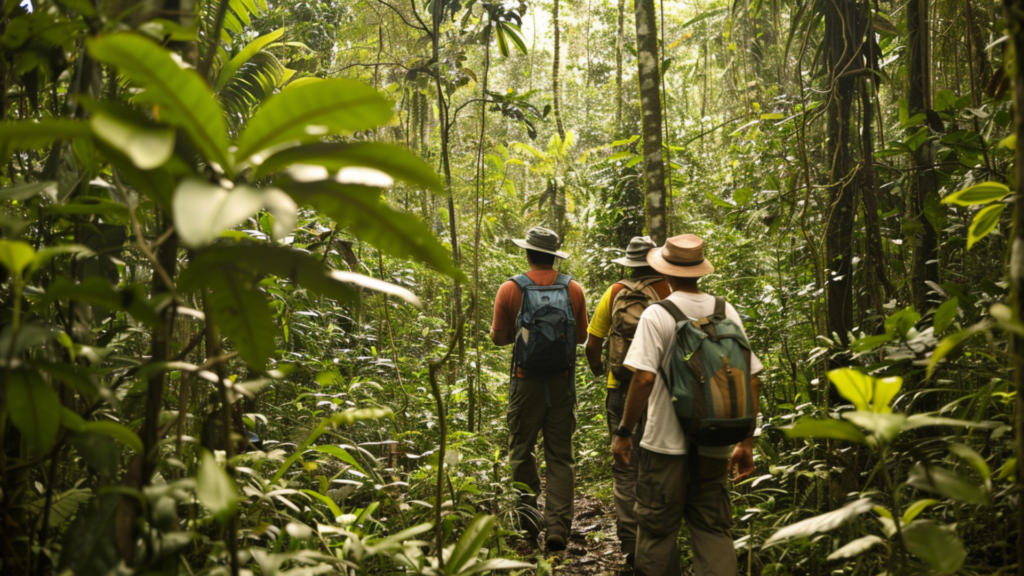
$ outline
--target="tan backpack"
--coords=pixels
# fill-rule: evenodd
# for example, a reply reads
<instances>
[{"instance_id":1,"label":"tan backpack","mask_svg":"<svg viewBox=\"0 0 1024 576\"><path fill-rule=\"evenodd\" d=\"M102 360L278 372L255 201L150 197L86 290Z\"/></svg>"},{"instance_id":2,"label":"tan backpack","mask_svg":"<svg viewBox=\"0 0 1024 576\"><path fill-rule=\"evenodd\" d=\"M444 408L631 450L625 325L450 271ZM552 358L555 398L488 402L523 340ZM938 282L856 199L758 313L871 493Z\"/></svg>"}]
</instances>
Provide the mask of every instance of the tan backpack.
<instances>
[{"instance_id":1,"label":"tan backpack","mask_svg":"<svg viewBox=\"0 0 1024 576\"><path fill-rule=\"evenodd\" d=\"M611 304L611 325L608 339L609 347L608 364L614 376L624 388L631 381L633 372L622 364L634 338L640 317L646 308L661 299L653 285L663 280L661 276L650 276L617 282L623 286Z\"/></svg>"}]
</instances>

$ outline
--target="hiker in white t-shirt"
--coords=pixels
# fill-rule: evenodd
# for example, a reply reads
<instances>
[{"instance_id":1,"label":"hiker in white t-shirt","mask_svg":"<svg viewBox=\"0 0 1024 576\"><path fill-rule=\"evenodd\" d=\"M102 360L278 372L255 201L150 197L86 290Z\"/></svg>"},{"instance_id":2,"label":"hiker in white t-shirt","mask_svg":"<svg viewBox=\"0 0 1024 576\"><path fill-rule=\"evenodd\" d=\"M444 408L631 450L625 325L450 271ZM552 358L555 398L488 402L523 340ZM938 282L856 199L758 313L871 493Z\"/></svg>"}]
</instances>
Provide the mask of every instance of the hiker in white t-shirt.
<instances>
[{"instance_id":1,"label":"hiker in white t-shirt","mask_svg":"<svg viewBox=\"0 0 1024 576\"><path fill-rule=\"evenodd\" d=\"M676 542L681 521L685 519L691 534L697 576L736 576L737 560L731 534L732 510L727 488L729 472L736 481L747 476L754 470L752 434L735 446L697 447L700 488L689 486L693 463L687 460L688 444L662 375L668 372L668 364L676 336L676 321L666 307L650 306L642 315L624 364L634 371L622 419L611 448L616 461L625 462L638 457L639 463L635 509L639 526L636 549L636 573L648 576L675 576L681 574L680 557ZM668 239L664 247L652 249L646 260L657 271L665 275L674 291L666 298L690 319L706 318L716 313L716 298L699 290L697 280L715 270L703 256L704 240L688 233ZM639 421L644 436L636 453L632 455L631 432ZM724 316L742 328L742 322L734 307L725 303ZM755 375L763 368L756 355L750 354L749 372ZM758 379L752 375L751 386L756 411ZM646 422L640 422L646 408Z\"/></svg>"}]
</instances>

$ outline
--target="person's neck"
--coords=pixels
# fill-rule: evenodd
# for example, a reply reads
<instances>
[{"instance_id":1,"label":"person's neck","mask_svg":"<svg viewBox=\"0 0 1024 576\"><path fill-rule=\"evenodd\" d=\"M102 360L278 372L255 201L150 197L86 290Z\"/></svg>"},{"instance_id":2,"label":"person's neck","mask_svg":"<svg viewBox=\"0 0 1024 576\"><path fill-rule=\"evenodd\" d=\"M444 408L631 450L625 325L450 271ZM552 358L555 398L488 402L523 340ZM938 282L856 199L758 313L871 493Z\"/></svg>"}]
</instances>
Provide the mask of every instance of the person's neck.
<instances>
[{"instance_id":1,"label":"person's neck","mask_svg":"<svg viewBox=\"0 0 1024 576\"><path fill-rule=\"evenodd\" d=\"M699 288L697 279L693 278L689 278L667 277L668 280L674 292L681 292L695 294L700 294L701 292Z\"/></svg>"},{"instance_id":2,"label":"person's neck","mask_svg":"<svg viewBox=\"0 0 1024 576\"><path fill-rule=\"evenodd\" d=\"M531 262L529 265L531 271L553 270L553 264L536 264Z\"/></svg>"}]
</instances>

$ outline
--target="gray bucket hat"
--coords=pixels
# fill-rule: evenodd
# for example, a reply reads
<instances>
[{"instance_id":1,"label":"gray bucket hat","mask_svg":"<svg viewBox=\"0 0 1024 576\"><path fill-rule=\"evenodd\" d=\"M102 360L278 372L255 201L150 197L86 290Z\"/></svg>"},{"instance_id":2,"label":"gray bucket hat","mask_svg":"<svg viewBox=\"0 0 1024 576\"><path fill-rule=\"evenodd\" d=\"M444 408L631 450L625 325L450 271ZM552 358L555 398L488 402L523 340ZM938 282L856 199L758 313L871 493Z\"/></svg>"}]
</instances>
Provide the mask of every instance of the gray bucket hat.
<instances>
[{"instance_id":1,"label":"gray bucket hat","mask_svg":"<svg viewBox=\"0 0 1024 576\"><path fill-rule=\"evenodd\" d=\"M650 250L657 247L656 243L648 236L636 237L631 239L626 250L626 256L622 258L614 259L611 262L632 268L636 268L649 266L647 259L647 255Z\"/></svg>"},{"instance_id":2,"label":"gray bucket hat","mask_svg":"<svg viewBox=\"0 0 1024 576\"><path fill-rule=\"evenodd\" d=\"M556 232L542 227L533 227L527 231L525 239L513 239L512 242L522 248L552 254L559 258L565 259L568 258L568 254L558 250L561 246L561 240Z\"/></svg>"}]
</instances>

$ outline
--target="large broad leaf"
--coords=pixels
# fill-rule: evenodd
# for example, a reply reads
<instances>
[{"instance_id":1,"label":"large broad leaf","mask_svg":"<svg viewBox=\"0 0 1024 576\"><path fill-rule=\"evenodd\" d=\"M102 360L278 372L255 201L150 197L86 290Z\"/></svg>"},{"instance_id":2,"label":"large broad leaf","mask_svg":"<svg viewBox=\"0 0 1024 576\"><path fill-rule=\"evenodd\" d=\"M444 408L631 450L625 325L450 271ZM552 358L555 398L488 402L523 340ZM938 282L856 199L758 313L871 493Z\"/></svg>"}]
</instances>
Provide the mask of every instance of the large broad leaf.
<instances>
[{"instance_id":1,"label":"large broad leaf","mask_svg":"<svg viewBox=\"0 0 1024 576\"><path fill-rule=\"evenodd\" d=\"M774 534L764 543L763 547L767 548L775 544L791 539L811 536L815 534L830 531L840 526L849 520L871 510L873 505L870 499L863 498L847 504L839 509L801 521L781 529Z\"/></svg>"},{"instance_id":2,"label":"large broad leaf","mask_svg":"<svg viewBox=\"0 0 1024 576\"><path fill-rule=\"evenodd\" d=\"M904 428L908 418L902 414L889 414L865 411L843 412L843 418L868 431L878 440L884 443L890 443Z\"/></svg>"},{"instance_id":3,"label":"large broad leaf","mask_svg":"<svg viewBox=\"0 0 1024 576\"><path fill-rule=\"evenodd\" d=\"M276 188L259 189L244 185L236 186L230 190L198 179L185 179L174 192L173 207L176 230L185 245L191 247L201 247L212 243L221 233L243 222L264 206L274 215L275 223L273 233L275 237L282 237L293 229L297 220L297 207L292 199Z\"/></svg>"},{"instance_id":4,"label":"large broad leaf","mask_svg":"<svg viewBox=\"0 0 1024 576\"><path fill-rule=\"evenodd\" d=\"M989 505L989 495L983 490L949 470L936 466L926 466L919 462L911 471L906 484L917 488L939 494L945 497L969 504Z\"/></svg>"},{"instance_id":5,"label":"large broad leaf","mask_svg":"<svg viewBox=\"0 0 1024 576\"><path fill-rule=\"evenodd\" d=\"M910 523L902 529L903 542L907 550L930 565L933 570L939 574L953 574L960 568L967 555L964 545L951 526L945 525L929 520L923 520Z\"/></svg>"},{"instance_id":6,"label":"large broad leaf","mask_svg":"<svg viewBox=\"0 0 1024 576\"><path fill-rule=\"evenodd\" d=\"M826 438L844 440L863 444L867 443L867 437L854 425L845 421L830 419L816 419L805 416L792 425L781 428L788 437L795 437Z\"/></svg>"},{"instance_id":7,"label":"large broad leaf","mask_svg":"<svg viewBox=\"0 0 1024 576\"><path fill-rule=\"evenodd\" d=\"M452 551L445 568L447 573L456 574L471 561L475 560L478 552L492 531L496 518L491 515L478 514L472 521L465 531Z\"/></svg>"},{"instance_id":8,"label":"large broad leaf","mask_svg":"<svg viewBox=\"0 0 1024 576\"><path fill-rule=\"evenodd\" d=\"M253 178L260 178L298 164L321 166L332 172L348 167L366 167L376 169L410 185L426 188L438 192L443 192L444 188L436 172L415 154L400 146L371 142L360 143L320 143L285 149L271 156L254 171Z\"/></svg>"},{"instance_id":9,"label":"large broad leaf","mask_svg":"<svg viewBox=\"0 0 1024 576\"><path fill-rule=\"evenodd\" d=\"M233 58L223 67L218 75L214 88L217 91L221 90L232 78L239 69L256 54L269 44L281 37L287 28L281 28L259 37L247 45Z\"/></svg>"},{"instance_id":10,"label":"large broad leaf","mask_svg":"<svg viewBox=\"0 0 1024 576\"><path fill-rule=\"evenodd\" d=\"M26 369L16 369L11 372L7 387L7 406L10 419L32 451L37 454L45 453L55 442L59 431L62 405L56 392L37 372Z\"/></svg>"},{"instance_id":11,"label":"large broad leaf","mask_svg":"<svg viewBox=\"0 0 1024 576\"><path fill-rule=\"evenodd\" d=\"M0 152L6 157L14 150L22 150L37 149L48 145L55 141L89 136L91 132L88 123L79 120L57 119L50 119L27 121L0 124Z\"/></svg>"},{"instance_id":12,"label":"large broad leaf","mask_svg":"<svg viewBox=\"0 0 1024 576\"><path fill-rule=\"evenodd\" d=\"M124 426L116 422L110 421L95 421L91 422L87 422L82 426L80 431L86 433L93 433L108 436L129 447L138 454L143 454L144 450L142 442L136 433Z\"/></svg>"},{"instance_id":13,"label":"large broad leaf","mask_svg":"<svg viewBox=\"0 0 1024 576\"><path fill-rule=\"evenodd\" d=\"M464 274L454 265L449 252L433 235L420 219L411 214L396 211L380 198L380 190L363 186L344 185L331 181L323 181L299 183L288 181L281 185L299 203L312 205L342 226L347 227L358 237L386 253L401 258L411 258L430 265L439 271L461 281L465 280Z\"/></svg>"},{"instance_id":14,"label":"large broad leaf","mask_svg":"<svg viewBox=\"0 0 1024 576\"><path fill-rule=\"evenodd\" d=\"M19 276L28 266L32 264L35 258L35 250L27 243L22 241L0 240L0 265L2 265L9 271Z\"/></svg>"},{"instance_id":15,"label":"large broad leaf","mask_svg":"<svg viewBox=\"0 0 1024 576\"><path fill-rule=\"evenodd\" d=\"M346 134L375 127L388 122L393 115L392 104L372 87L352 80L342 79L331 79L304 83L287 89L267 100L253 117L239 139L236 157L241 163L253 155L287 142L308 143L327 135Z\"/></svg>"},{"instance_id":16,"label":"large broad leaf","mask_svg":"<svg viewBox=\"0 0 1024 576\"><path fill-rule=\"evenodd\" d=\"M135 97L136 101L156 105L155 113L159 119L181 127L209 162L215 163L230 172L232 168L227 157L228 138L224 113L203 78L194 70L182 67L170 53L145 37L132 33L119 33L88 40L89 53L99 61L116 66L127 77L145 91Z\"/></svg>"},{"instance_id":17,"label":"large broad leaf","mask_svg":"<svg viewBox=\"0 0 1024 576\"><path fill-rule=\"evenodd\" d=\"M949 451L976 470L983 480L988 481L991 477L991 470L987 462L979 453L969 446L961 443L954 443L949 446Z\"/></svg>"},{"instance_id":18,"label":"large broad leaf","mask_svg":"<svg viewBox=\"0 0 1024 576\"><path fill-rule=\"evenodd\" d=\"M830 371L827 375L842 396L848 399L858 410L885 414L893 412L889 404L902 387L902 377L890 377L878 379L850 368L842 368Z\"/></svg>"},{"instance_id":19,"label":"large broad leaf","mask_svg":"<svg viewBox=\"0 0 1024 576\"><path fill-rule=\"evenodd\" d=\"M130 284L120 288L114 286L105 277L93 276L77 284L64 277L57 277L47 289L43 302L48 303L62 299L67 299L102 307L112 311L126 311L136 319L150 326L158 326L161 320L148 298L146 288L140 284Z\"/></svg>"},{"instance_id":20,"label":"large broad leaf","mask_svg":"<svg viewBox=\"0 0 1024 576\"><path fill-rule=\"evenodd\" d=\"M111 109L94 112L90 121L92 129L96 136L128 157L136 167L142 170L154 169L166 163L174 152L175 131L171 128L152 126L138 122L127 114L118 114Z\"/></svg>"},{"instance_id":21,"label":"large broad leaf","mask_svg":"<svg viewBox=\"0 0 1024 576\"><path fill-rule=\"evenodd\" d=\"M48 527L55 527L63 524L71 520L82 505L89 501L92 493L89 489L73 488L66 491L53 494L50 504L50 514L48 520ZM35 514L37 527L42 524L42 512L47 503L45 494L27 505L28 510Z\"/></svg>"},{"instance_id":22,"label":"large broad leaf","mask_svg":"<svg viewBox=\"0 0 1024 576\"><path fill-rule=\"evenodd\" d=\"M879 536L873 535L868 535L854 540L848 543L828 556L827 561L851 558L859 555L873 547L884 542Z\"/></svg>"},{"instance_id":23,"label":"large broad leaf","mask_svg":"<svg viewBox=\"0 0 1024 576\"><path fill-rule=\"evenodd\" d=\"M224 269L217 271L212 271L205 277L205 285L209 288L208 297L210 320L216 323L233 344L239 353L254 370L263 371L276 348L275 341L276 329L268 301L252 278L252 274L248 274L229 269Z\"/></svg>"},{"instance_id":24,"label":"large broad leaf","mask_svg":"<svg viewBox=\"0 0 1024 576\"><path fill-rule=\"evenodd\" d=\"M196 494L200 501L219 521L224 522L235 513L238 503L242 499L234 481L217 462L215 457L204 450L196 479Z\"/></svg>"},{"instance_id":25,"label":"large broad leaf","mask_svg":"<svg viewBox=\"0 0 1024 576\"><path fill-rule=\"evenodd\" d=\"M394 414L390 408L369 408L365 409L349 409L342 412L333 414L323 420L297 448L293 454L287 458L271 479L271 482L275 482L283 476L294 462L300 458L310 445L330 428L353 424L357 422L387 418L393 418Z\"/></svg>"},{"instance_id":26,"label":"large broad leaf","mask_svg":"<svg viewBox=\"0 0 1024 576\"><path fill-rule=\"evenodd\" d=\"M968 249L993 231L996 227L1005 208L1005 204L996 204L982 209L974 216L968 230Z\"/></svg>"},{"instance_id":27,"label":"large broad leaf","mask_svg":"<svg viewBox=\"0 0 1024 576\"><path fill-rule=\"evenodd\" d=\"M64 534L57 571L78 574L108 574L120 563L116 540L115 519L120 493L111 491L95 496L76 517Z\"/></svg>"},{"instance_id":28,"label":"large broad leaf","mask_svg":"<svg viewBox=\"0 0 1024 576\"><path fill-rule=\"evenodd\" d=\"M959 304L958 296L954 296L939 307L936 312L933 319L934 333L939 334L947 329L952 323L956 316Z\"/></svg>"},{"instance_id":29,"label":"large broad leaf","mask_svg":"<svg viewBox=\"0 0 1024 576\"><path fill-rule=\"evenodd\" d=\"M348 451L338 446L332 445L325 445L323 446L317 446L315 450L322 453L329 454L350 465L365 475L367 473L363 468Z\"/></svg>"},{"instance_id":30,"label":"large broad leaf","mask_svg":"<svg viewBox=\"0 0 1024 576\"><path fill-rule=\"evenodd\" d=\"M983 182L958 191L948 195L942 199L942 203L966 206L985 204L1001 200L1011 193L1010 189L1004 184L993 182Z\"/></svg>"}]
</instances>

